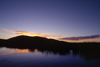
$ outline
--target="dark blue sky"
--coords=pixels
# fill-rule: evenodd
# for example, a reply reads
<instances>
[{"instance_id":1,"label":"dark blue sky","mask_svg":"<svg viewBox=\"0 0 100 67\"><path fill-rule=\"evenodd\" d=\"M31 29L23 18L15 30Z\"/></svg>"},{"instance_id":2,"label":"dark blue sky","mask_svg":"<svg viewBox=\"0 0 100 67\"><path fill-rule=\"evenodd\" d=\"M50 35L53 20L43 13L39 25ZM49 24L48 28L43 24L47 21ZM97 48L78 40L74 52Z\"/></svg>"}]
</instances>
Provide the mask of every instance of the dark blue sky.
<instances>
[{"instance_id":1,"label":"dark blue sky","mask_svg":"<svg viewBox=\"0 0 100 67\"><path fill-rule=\"evenodd\" d=\"M2 33L1 36L0 37L8 36L6 35L4 34L14 34L12 33L10 33L3 30L1 29L6 29L16 31L18 31L33 32L41 34L43 33L47 33L51 35L57 35L69 37L84 36L95 35L100 34L100 4L100 0L0 0L0 33Z\"/></svg>"}]
</instances>

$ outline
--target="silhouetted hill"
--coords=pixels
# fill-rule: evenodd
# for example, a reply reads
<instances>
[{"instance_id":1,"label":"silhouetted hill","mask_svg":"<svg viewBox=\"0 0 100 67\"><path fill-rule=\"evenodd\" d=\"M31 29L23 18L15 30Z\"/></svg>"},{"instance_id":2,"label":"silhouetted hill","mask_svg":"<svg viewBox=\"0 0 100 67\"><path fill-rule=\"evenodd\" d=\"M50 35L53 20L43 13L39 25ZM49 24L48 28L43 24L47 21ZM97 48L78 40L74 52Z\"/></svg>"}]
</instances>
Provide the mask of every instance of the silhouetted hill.
<instances>
[{"instance_id":1,"label":"silhouetted hill","mask_svg":"<svg viewBox=\"0 0 100 67\"><path fill-rule=\"evenodd\" d=\"M100 43L70 43L56 40L52 39L48 39L43 37L39 37L35 36L37 37L22 36L16 36L18 37L14 37L7 40L4 40L0 39L0 47L4 47L15 48L26 49L24 48L33 49L37 49L41 51L46 51L44 50L50 51L54 53L58 53L62 55L62 54L66 54L66 51L68 54L70 50L73 50L75 54L78 54L79 53L88 60L90 56L90 59L96 57L97 60L99 58L100 60L100 51L99 53L100 49Z\"/></svg>"},{"instance_id":2,"label":"silhouetted hill","mask_svg":"<svg viewBox=\"0 0 100 67\"><path fill-rule=\"evenodd\" d=\"M39 41L43 42L46 41L44 42L49 41L47 42L51 41L55 42L54 41L56 42L60 42L60 41L52 39L48 39L43 37L39 37L37 36L33 37L21 35L22 36L19 36L8 39L8 41L16 41L17 42L22 41L26 42L24 41L28 42L26 41L37 42L41 42Z\"/></svg>"},{"instance_id":3,"label":"silhouetted hill","mask_svg":"<svg viewBox=\"0 0 100 67\"><path fill-rule=\"evenodd\" d=\"M32 44L30 43L40 44L38 43L42 44L43 43L44 44L49 43L53 43L51 44L56 43L67 43L65 42L52 39L48 39L43 37L39 37L37 36L33 37L25 36L21 35L21 36L14 37L7 40L8 42L12 42L16 43L14 42L19 43L28 43Z\"/></svg>"},{"instance_id":4,"label":"silhouetted hill","mask_svg":"<svg viewBox=\"0 0 100 67\"><path fill-rule=\"evenodd\" d=\"M0 39L0 42L5 41L2 39Z\"/></svg>"},{"instance_id":5,"label":"silhouetted hill","mask_svg":"<svg viewBox=\"0 0 100 67\"><path fill-rule=\"evenodd\" d=\"M55 40L53 39L49 39L42 37L37 37L39 36L31 37L22 35L20 36L14 37L7 40L4 40L0 39L0 44L2 44L6 46L11 46L15 47L13 46L18 47L16 46L21 47L21 46L24 47L34 47L39 46L37 47L41 46L40 47L42 46L47 47L55 47L53 46L57 47L61 46L59 47L64 46L62 47L66 46L70 48L71 46L71 48L76 49L74 47L80 46L77 48L86 46L89 47L86 45L92 44L96 44L98 43L70 43L62 41ZM79 45L81 44L81 46ZM84 44L85 44L85 45L84 46ZM69 46L70 44L70 47ZM93 46L94 46L95 45L93 45Z\"/></svg>"},{"instance_id":6,"label":"silhouetted hill","mask_svg":"<svg viewBox=\"0 0 100 67\"><path fill-rule=\"evenodd\" d=\"M0 42L5 41L4 39L0 39Z\"/></svg>"},{"instance_id":7,"label":"silhouetted hill","mask_svg":"<svg viewBox=\"0 0 100 67\"><path fill-rule=\"evenodd\" d=\"M60 41L52 39L48 39L43 37L34 36L36 37L22 36L16 36L18 37L14 37L7 40L3 43L3 42L1 43L5 46L6 46L10 47L8 46L13 47L18 47L31 48L48 48L52 47L52 48L56 47L56 48L64 46L68 43L66 42Z\"/></svg>"},{"instance_id":8,"label":"silhouetted hill","mask_svg":"<svg viewBox=\"0 0 100 67\"><path fill-rule=\"evenodd\" d=\"M7 40L1 39L0 40L0 46L3 46L6 41Z\"/></svg>"}]
</instances>

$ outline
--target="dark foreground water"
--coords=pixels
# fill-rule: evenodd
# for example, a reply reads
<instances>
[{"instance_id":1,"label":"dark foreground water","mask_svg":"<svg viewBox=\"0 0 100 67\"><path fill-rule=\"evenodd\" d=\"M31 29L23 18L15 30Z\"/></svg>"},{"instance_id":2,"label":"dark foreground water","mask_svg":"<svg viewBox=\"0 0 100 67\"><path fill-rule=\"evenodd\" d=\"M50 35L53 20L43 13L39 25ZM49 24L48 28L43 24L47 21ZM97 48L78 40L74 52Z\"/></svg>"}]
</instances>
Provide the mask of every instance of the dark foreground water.
<instances>
[{"instance_id":1,"label":"dark foreground water","mask_svg":"<svg viewBox=\"0 0 100 67\"><path fill-rule=\"evenodd\" d=\"M100 67L100 59L94 56L95 57L91 56L93 57L86 55L88 56L82 55L80 54L82 53L74 53L74 52L73 50L69 50L69 51L65 53L67 54L59 54L59 52L57 53L58 52L46 51L41 51L37 49L29 50L31 49L21 49L9 48L4 47L0 48L0 67Z\"/></svg>"}]
</instances>

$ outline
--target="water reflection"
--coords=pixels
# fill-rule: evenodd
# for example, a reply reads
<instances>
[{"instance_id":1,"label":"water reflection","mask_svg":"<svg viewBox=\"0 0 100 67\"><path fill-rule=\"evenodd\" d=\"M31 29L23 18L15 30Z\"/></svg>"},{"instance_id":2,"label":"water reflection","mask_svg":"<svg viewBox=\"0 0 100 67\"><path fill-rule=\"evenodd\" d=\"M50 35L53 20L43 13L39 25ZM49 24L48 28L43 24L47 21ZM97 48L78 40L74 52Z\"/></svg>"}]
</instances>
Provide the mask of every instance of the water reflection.
<instances>
[{"instance_id":1,"label":"water reflection","mask_svg":"<svg viewBox=\"0 0 100 67\"><path fill-rule=\"evenodd\" d=\"M23 66L36 66L40 67L41 66L45 67L45 66L49 67L53 66L51 67L63 67L61 66L65 67L63 66L67 67L65 66L71 67L78 66L76 67L84 66L82 67L94 66L99 67L100 65L100 56L98 52L85 51L85 50L83 51L79 50L81 51L70 50L66 50L68 49L65 50L61 49L63 50L58 50L54 49L56 50L47 49L49 50L45 49L39 49L41 48L35 49L31 49L33 48L29 49L13 48L0 48L0 52L2 49L2 52L0 55L1 55L0 60L0 64L1 62L0 66L4 66L5 67L5 64L11 67L14 67L11 65L17 65L15 66L21 65L20 67ZM9 51L7 52L3 52L5 50ZM23 63L25 64L20 64ZM5 63L2 63L3 62ZM9 63L10 62L12 63Z\"/></svg>"},{"instance_id":2,"label":"water reflection","mask_svg":"<svg viewBox=\"0 0 100 67\"><path fill-rule=\"evenodd\" d=\"M66 50L68 49L64 50L62 49L58 50L54 49L56 50L52 49L54 50L50 49L41 49L43 48L34 49L30 48L32 49L23 49L19 48L21 49L15 48L10 48L9 46L9 49L13 49L13 51L7 52L0 55L2 55L13 54L24 53L28 53L32 52L30 53L39 52L44 53L48 55L49 54L53 54L54 55L59 54L60 56L65 55L73 54L74 56L79 55L83 58L88 61L91 60L98 60L99 59L100 61L100 53L99 52L94 50L89 51L83 50L85 51L81 50L83 51L79 50L80 51L72 50Z\"/></svg>"},{"instance_id":3,"label":"water reflection","mask_svg":"<svg viewBox=\"0 0 100 67\"><path fill-rule=\"evenodd\" d=\"M36 52L39 50L37 49L32 50L28 49L16 49L10 52L1 54L2 55L14 54L23 53Z\"/></svg>"}]
</instances>

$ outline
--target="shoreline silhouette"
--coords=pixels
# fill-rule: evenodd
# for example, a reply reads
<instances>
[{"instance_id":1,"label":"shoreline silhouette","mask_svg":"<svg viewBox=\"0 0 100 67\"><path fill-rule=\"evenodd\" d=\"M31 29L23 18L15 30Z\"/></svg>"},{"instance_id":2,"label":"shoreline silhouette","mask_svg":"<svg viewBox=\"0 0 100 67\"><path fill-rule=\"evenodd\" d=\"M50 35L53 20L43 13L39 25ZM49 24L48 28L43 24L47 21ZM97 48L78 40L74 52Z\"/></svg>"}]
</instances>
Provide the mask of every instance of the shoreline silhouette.
<instances>
[{"instance_id":1,"label":"shoreline silhouette","mask_svg":"<svg viewBox=\"0 0 100 67\"><path fill-rule=\"evenodd\" d=\"M59 53L61 55L65 55L67 52L69 55L69 51L72 50L75 55L78 54L79 54L84 57L85 57L86 60L95 59L99 59L100 61L100 51L99 53L100 49L100 43L93 43L95 42L91 43L71 43L60 41L55 40L53 39L49 39L41 37L36 37L38 36L35 37L23 36L19 36L17 37L11 38L7 40L1 40L0 38L0 47L16 48L21 49L28 49L32 50L37 49L42 52L47 51L55 53L53 54Z\"/></svg>"}]
</instances>

